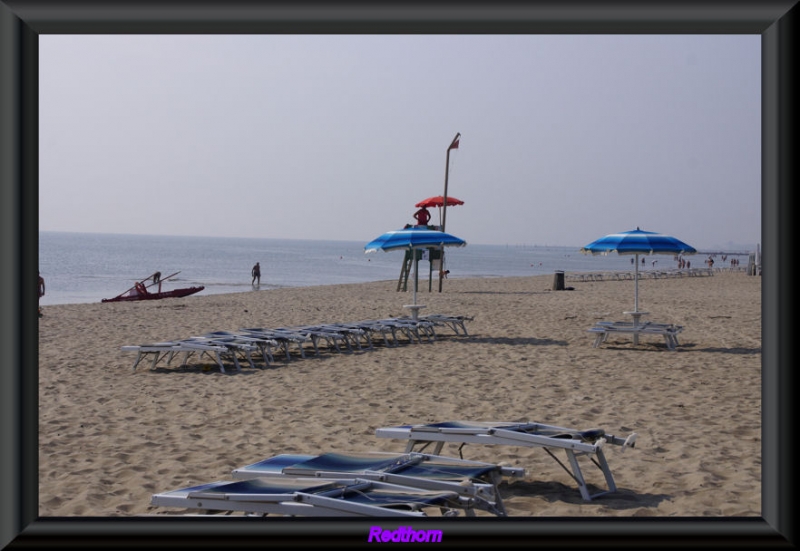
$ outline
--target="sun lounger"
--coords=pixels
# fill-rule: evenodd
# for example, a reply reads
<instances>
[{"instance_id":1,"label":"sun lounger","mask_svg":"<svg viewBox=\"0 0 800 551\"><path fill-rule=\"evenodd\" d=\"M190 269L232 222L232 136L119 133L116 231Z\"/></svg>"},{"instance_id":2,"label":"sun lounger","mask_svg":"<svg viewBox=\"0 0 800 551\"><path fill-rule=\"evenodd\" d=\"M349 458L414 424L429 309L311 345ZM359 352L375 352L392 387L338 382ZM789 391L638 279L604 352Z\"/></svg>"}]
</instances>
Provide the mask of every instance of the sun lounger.
<instances>
[{"instance_id":1,"label":"sun lounger","mask_svg":"<svg viewBox=\"0 0 800 551\"><path fill-rule=\"evenodd\" d=\"M372 337L375 332L381 333L385 344L389 347L388 339L386 339L386 332L389 331L386 327L368 324L363 325L358 322L353 323L335 323L327 324L328 327L336 328L345 332L359 349L365 348L370 349L374 348Z\"/></svg>"},{"instance_id":2,"label":"sun lounger","mask_svg":"<svg viewBox=\"0 0 800 551\"><path fill-rule=\"evenodd\" d=\"M283 454L234 470L232 474L235 479L276 476L304 476L325 477L354 476L430 490L443 490L454 491L460 495L475 500L475 507L505 517L506 512L497 487L504 477L519 477L524 475L524 469L507 467L492 464L418 453L407 453L401 454L377 452L355 454L328 453L320 455L305 455Z\"/></svg>"},{"instance_id":3,"label":"sun lounger","mask_svg":"<svg viewBox=\"0 0 800 551\"><path fill-rule=\"evenodd\" d=\"M186 365L190 356L196 354L201 357L206 354L217 363L222 373L226 372L222 360L222 355L230 355L229 349L223 346L194 341L179 340L175 341L167 341L138 345L130 345L122 346L121 350L125 352L137 352L137 357L133 366L134 371L141 360L148 356L152 356L151 370L162 360L166 358L168 365L176 355L184 354L182 365ZM234 363L237 369L241 369L233 355Z\"/></svg>"},{"instance_id":4,"label":"sun lounger","mask_svg":"<svg viewBox=\"0 0 800 551\"><path fill-rule=\"evenodd\" d=\"M254 353L260 354L263 349L253 341L248 339L243 339L239 337L231 337L193 336L182 340L182 342L194 342L204 344L216 345L225 347L229 356L232 360L238 372L240 369L240 360L245 360L251 368L255 368L255 364L252 357Z\"/></svg>"},{"instance_id":5,"label":"sun lounger","mask_svg":"<svg viewBox=\"0 0 800 551\"><path fill-rule=\"evenodd\" d=\"M473 317L436 314L430 314L423 316L419 316L418 320L425 322L429 322L433 323L435 327L448 327L457 335L469 336L465 324L466 321L473 321Z\"/></svg>"},{"instance_id":6,"label":"sun lounger","mask_svg":"<svg viewBox=\"0 0 800 551\"><path fill-rule=\"evenodd\" d=\"M309 335L313 342L316 354L319 355L319 343L324 342L331 348L341 352L340 344L344 345L352 352L352 346L347 336L343 330L324 325L308 325L304 326L291 327L290 330L297 331Z\"/></svg>"},{"instance_id":7,"label":"sun lounger","mask_svg":"<svg viewBox=\"0 0 800 551\"><path fill-rule=\"evenodd\" d=\"M623 448L635 446L636 432L624 438L607 434L601 428L586 431L536 423L473 422L455 421L419 425L406 425L376 429L376 436L407 440L406 453L412 452L419 445L423 449L432 443L436 443L432 454L439 455L445 443L458 443L462 447L469 443L489 445L502 445L543 448L575 481L582 496L586 501L617 490L603 450L606 445L617 445ZM596 467L602 471L607 486L606 490L591 494L583 475L578 459L583 456L588 456ZM569 468L556 457L552 450L563 449L569 462Z\"/></svg>"},{"instance_id":8,"label":"sun lounger","mask_svg":"<svg viewBox=\"0 0 800 551\"><path fill-rule=\"evenodd\" d=\"M641 335L650 335L661 336L664 338L667 348L674 351L679 344L677 336L684 328L678 325L649 322L643 322L635 324L632 322L606 322L600 321L586 331L595 335L595 339L593 343L593 348L598 348L602 343L606 342L610 335L622 333L625 334L631 334L637 337ZM633 343L638 343L638 337Z\"/></svg>"},{"instance_id":9,"label":"sun lounger","mask_svg":"<svg viewBox=\"0 0 800 551\"><path fill-rule=\"evenodd\" d=\"M252 336L272 340L278 343L278 347L283 350L287 360L291 360L291 346L295 345L302 359L306 357L305 353L304 344L312 342L309 335L299 332L286 329L280 330L265 328L244 328L237 331L246 336Z\"/></svg>"},{"instance_id":10,"label":"sun lounger","mask_svg":"<svg viewBox=\"0 0 800 551\"><path fill-rule=\"evenodd\" d=\"M216 482L155 494L151 497L151 504L157 506L216 511L241 512L250 515L313 516L358 516L362 517L427 516L430 509L439 510L445 516L456 516L461 509L473 517L472 501L464 498L453 491L432 491L356 477L328 479L311 479L307 477L270 477L272 478Z\"/></svg>"},{"instance_id":11,"label":"sun lounger","mask_svg":"<svg viewBox=\"0 0 800 551\"><path fill-rule=\"evenodd\" d=\"M395 330L394 336L396 340L396 333L400 332L406 336L409 342L417 342L421 344L423 335L429 341L433 341L435 337L434 323L429 321L425 321L421 319L413 319L409 317L394 317L376 320L377 322L389 325Z\"/></svg>"},{"instance_id":12,"label":"sun lounger","mask_svg":"<svg viewBox=\"0 0 800 551\"><path fill-rule=\"evenodd\" d=\"M398 328L397 324L386 322L382 322L378 320L363 320L355 322L340 325L354 326L364 331L369 335L370 341L374 343L372 337L379 333L386 347L396 346L400 343L397 336ZM391 334L391 340L388 338Z\"/></svg>"},{"instance_id":13,"label":"sun lounger","mask_svg":"<svg viewBox=\"0 0 800 551\"><path fill-rule=\"evenodd\" d=\"M353 325L347 324L330 323L317 326L321 329L335 332L341 334L349 350L353 351L354 347L359 350L363 350L365 346L371 350L372 344L371 338L368 332L362 328Z\"/></svg>"},{"instance_id":14,"label":"sun lounger","mask_svg":"<svg viewBox=\"0 0 800 551\"><path fill-rule=\"evenodd\" d=\"M278 341L271 339L227 331L216 331L202 335L202 337L210 339L228 338L251 344L257 347L263 358L266 365L269 366L274 360L272 350L279 347Z\"/></svg>"}]
</instances>

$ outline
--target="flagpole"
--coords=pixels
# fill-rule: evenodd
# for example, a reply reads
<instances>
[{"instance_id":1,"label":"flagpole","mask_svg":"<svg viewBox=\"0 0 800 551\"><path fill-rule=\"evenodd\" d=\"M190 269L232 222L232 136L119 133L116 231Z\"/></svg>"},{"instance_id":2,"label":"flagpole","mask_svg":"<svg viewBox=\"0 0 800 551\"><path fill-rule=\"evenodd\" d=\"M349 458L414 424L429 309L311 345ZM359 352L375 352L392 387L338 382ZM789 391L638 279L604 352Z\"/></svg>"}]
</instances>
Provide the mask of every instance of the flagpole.
<instances>
[{"instance_id":1,"label":"flagpole","mask_svg":"<svg viewBox=\"0 0 800 551\"><path fill-rule=\"evenodd\" d=\"M459 144L460 133L457 133L447 150L446 157L445 181L444 188L441 225L441 232L445 231L446 214L448 191L449 161L450 150L458 148ZM442 272L444 269L444 246L442 246L440 253L439 292L442 292L443 281Z\"/></svg>"}]
</instances>

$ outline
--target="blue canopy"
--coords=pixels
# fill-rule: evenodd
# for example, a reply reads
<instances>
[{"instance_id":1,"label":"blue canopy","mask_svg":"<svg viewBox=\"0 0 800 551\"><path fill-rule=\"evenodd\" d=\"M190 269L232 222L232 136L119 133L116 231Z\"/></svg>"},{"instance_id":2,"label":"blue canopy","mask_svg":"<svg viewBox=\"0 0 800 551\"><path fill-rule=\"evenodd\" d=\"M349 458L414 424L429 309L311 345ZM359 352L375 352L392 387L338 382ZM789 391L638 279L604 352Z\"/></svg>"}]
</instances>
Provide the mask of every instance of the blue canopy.
<instances>
[{"instance_id":1,"label":"blue canopy","mask_svg":"<svg viewBox=\"0 0 800 551\"><path fill-rule=\"evenodd\" d=\"M681 254L688 255L697 253L696 249L673 237L653 232L643 231L638 226L636 230L611 234L605 236L581 248L580 252L585 254L600 255L607 255L613 252L623 255L631 254L635 256L634 266L635 294L634 312L639 312L638 303L639 264L638 255L666 254L670 255Z\"/></svg>"},{"instance_id":2,"label":"blue canopy","mask_svg":"<svg viewBox=\"0 0 800 551\"><path fill-rule=\"evenodd\" d=\"M580 249L583 254L606 255L616 251L619 255L631 254L641 254L645 255L662 254L695 254L697 250L674 237L653 232L641 230L638 228L634 230L611 234L605 236Z\"/></svg>"},{"instance_id":3,"label":"blue canopy","mask_svg":"<svg viewBox=\"0 0 800 551\"><path fill-rule=\"evenodd\" d=\"M447 246L453 246L462 247L467 245L466 241L450 234L440 231L427 229L426 227L412 227L387 232L365 245L365 253L374 252L380 250L386 251L401 250L411 250L425 248L441 248ZM417 303L418 269L419 258L415 255L415 268L413 306L416 307ZM417 316L417 309L413 307L412 312L415 320Z\"/></svg>"},{"instance_id":4,"label":"blue canopy","mask_svg":"<svg viewBox=\"0 0 800 551\"><path fill-rule=\"evenodd\" d=\"M450 234L440 231L424 228L411 227L387 232L370 242L365 247L365 253L381 250L388 251L402 249L408 250L422 248L437 248L445 246L457 246L462 247L467 245L466 241Z\"/></svg>"}]
</instances>

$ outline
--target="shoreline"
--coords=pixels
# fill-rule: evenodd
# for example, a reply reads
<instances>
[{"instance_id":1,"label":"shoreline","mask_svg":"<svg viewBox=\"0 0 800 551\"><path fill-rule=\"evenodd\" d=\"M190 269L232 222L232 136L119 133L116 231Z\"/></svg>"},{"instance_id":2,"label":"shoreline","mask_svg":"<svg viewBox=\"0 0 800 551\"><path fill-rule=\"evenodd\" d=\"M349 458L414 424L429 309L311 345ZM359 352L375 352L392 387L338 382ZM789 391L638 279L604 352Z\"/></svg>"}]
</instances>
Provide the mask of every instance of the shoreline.
<instances>
[{"instance_id":1,"label":"shoreline","mask_svg":"<svg viewBox=\"0 0 800 551\"><path fill-rule=\"evenodd\" d=\"M418 291L418 302L428 307L422 312L472 316L466 338L441 329L437 341L348 353L324 350L319 357L275 361L271 368L222 373L217 369L140 366L132 371L135 354L121 352L120 347L246 327L281 327L408 315L409 293L395 292L396 280L273 289L267 293L241 292L139 302L46 305L39 326L39 511L41 516L115 516L168 515L176 512L148 505L151 494L216 480L230 480L230 470L281 453L322 453L328 451L403 451L404 443L375 437L376 427L455 420L488 421L533 421L583 429L600 426L610 433L638 432L636 449L606 453L619 491L584 503L568 475L540 449L466 446L463 457L526 468L526 477L500 486L510 516L760 516L761 500L761 277L722 271L711 277L640 279L639 304L656 321L684 325L677 351L668 351L658 339L645 339L636 347L622 336L595 350L587 330L596 320L620 318L633 302L633 281L570 281L575 291L552 291L553 275L446 279L443 293ZM445 448L444 455L458 456L458 450Z\"/></svg>"}]
</instances>

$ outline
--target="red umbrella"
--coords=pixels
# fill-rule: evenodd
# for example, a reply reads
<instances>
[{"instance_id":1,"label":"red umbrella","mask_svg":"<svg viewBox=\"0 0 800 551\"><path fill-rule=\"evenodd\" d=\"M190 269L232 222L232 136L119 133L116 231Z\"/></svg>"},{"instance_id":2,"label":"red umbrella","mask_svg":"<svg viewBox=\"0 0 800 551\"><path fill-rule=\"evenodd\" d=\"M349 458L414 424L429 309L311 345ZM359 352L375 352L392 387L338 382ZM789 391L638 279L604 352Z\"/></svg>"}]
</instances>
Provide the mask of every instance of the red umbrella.
<instances>
[{"instance_id":1,"label":"red umbrella","mask_svg":"<svg viewBox=\"0 0 800 551\"><path fill-rule=\"evenodd\" d=\"M420 202L415 205L417 207L442 207L444 204L444 200L443 196L439 195L439 196L430 197ZM463 205L464 202L452 196L447 196L447 206Z\"/></svg>"}]
</instances>

